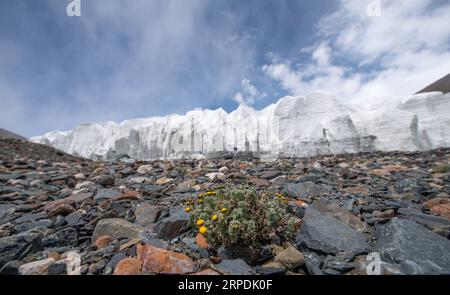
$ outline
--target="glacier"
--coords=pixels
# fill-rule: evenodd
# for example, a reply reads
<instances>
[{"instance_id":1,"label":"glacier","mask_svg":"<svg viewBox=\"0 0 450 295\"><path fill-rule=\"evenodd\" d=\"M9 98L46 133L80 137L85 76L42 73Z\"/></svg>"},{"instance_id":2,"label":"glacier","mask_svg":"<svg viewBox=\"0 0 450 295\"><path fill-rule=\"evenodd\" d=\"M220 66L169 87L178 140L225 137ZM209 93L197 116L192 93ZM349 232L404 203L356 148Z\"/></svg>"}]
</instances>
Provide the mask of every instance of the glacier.
<instances>
[{"instance_id":1,"label":"glacier","mask_svg":"<svg viewBox=\"0 0 450 295\"><path fill-rule=\"evenodd\" d=\"M450 93L434 92L418 94L404 98L379 100L365 107L348 103L328 93L316 92L305 96L287 96L261 110L256 110L249 106L241 104L237 109L229 113L220 108L216 110L200 109L192 110L183 115L174 114L166 116L128 120L118 123L109 121L97 123L83 124L70 131L53 131L29 140L48 145L69 153L93 159L113 159L123 154L138 160L200 158L227 153L247 152L264 160L272 160L285 157L304 157L318 155L380 151L419 151L450 146Z\"/></svg>"}]
</instances>

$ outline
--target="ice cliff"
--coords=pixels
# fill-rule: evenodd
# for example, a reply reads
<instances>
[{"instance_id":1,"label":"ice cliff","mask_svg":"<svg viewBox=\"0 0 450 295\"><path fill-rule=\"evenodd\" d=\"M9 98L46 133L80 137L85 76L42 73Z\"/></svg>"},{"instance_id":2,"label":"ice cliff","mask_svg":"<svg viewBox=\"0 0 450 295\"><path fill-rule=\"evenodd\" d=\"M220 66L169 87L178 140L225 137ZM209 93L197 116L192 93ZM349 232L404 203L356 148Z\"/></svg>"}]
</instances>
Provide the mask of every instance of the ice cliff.
<instances>
[{"instance_id":1,"label":"ice cliff","mask_svg":"<svg viewBox=\"0 0 450 295\"><path fill-rule=\"evenodd\" d=\"M346 104L326 93L315 93L302 97L285 97L262 110L257 110L241 104L235 111L228 113L222 109L212 110L194 110L182 115L175 115L129 120L118 123L110 122L83 124L70 131L55 131L31 139L32 141L49 145L69 153L91 158L113 158L121 154L125 154L133 158L143 160L166 158L201 157L228 152L252 152L258 156L271 158L284 157L299 157L323 154L352 153L379 150L386 151L395 150L414 151L450 146L450 94L433 92L416 95L405 99L388 100L376 103L367 108Z\"/></svg>"}]
</instances>

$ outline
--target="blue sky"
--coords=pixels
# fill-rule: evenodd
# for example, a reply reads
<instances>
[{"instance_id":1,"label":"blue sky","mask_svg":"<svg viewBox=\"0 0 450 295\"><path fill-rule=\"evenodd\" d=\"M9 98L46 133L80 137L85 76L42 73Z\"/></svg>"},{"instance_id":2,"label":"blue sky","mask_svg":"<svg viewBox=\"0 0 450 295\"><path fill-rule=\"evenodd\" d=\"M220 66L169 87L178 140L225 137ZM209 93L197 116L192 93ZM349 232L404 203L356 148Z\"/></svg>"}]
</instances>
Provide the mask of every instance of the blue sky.
<instances>
[{"instance_id":1,"label":"blue sky","mask_svg":"<svg viewBox=\"0 0 450 295\"><path fill-rule=\"evenodd\" d=\"M117 121L134 118L186 112L193 108L222 108L231 112L241 102L260 109L286 95L303 95L316 90L328 91L343 101L361 104L383 97L409 95L450 71L450 5L447 1L415 0L380 1L381 16L368 16L366 6L374 0L321 0L311 1L289 0L150 0L81 0L81 17L66 16L66 0L1 0L0 5L0 101L2 108L0 127L28 136L39 135L52 130L68 130L81 123L110 120Z\"/></svg>"}]
</instances>

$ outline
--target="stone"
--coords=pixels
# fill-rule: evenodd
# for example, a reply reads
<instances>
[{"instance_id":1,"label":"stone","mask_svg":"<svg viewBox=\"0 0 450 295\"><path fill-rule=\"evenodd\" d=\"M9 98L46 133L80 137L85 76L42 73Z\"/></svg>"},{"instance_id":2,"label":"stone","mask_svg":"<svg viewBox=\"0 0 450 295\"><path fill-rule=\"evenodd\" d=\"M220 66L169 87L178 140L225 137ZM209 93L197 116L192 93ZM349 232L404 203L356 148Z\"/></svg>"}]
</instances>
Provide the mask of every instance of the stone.
<instances>
[{"instance_id":1,"label":"stone","mask_svg":"<svg viewBox=\"0 0 450 295\"><path fill-rule=\"evenodd\" d=\"M340 207L335 201L322 199L323 200L318 200L314 202L311 206L313 208L324 214L328 215L340 221L355 230L362 233L368 231L369 228L367 224L366 224L357 217L348 211Z\"/></svg>"},{"instance_id":2,"label":"stone","mask_svg":"<svg viewBox=\"0 0 450 295\"><path fill-rule=\"evenodd\" d=\"M80 173L76 174L75 173L74 177L76 180L81 181L86 179L86 176L84 174Z\"/></svg>"},{"instance_id":3,"label":"stone","mask_svg":"<svg viewBox=\"0 0 450 295\"><path fill-rule=\"evenodd\" d=\"M411 220L398 218L395 218L386 224L378 227L375 234L376 242L375 250L380 253L383 261L387 260L388 263L411 262L415 265L410 274L450 274L450 241L447 239L431 231Z\"/></svg>"},{"instance_id":4,"label":"stone","mask_svg":"<svg viewBox=\"0 0 450 295\"><path fill-rule=\"evenodd\" d=\"M313 196L318 196L329 192L330 190L329 186L316 184L310 181L300 182L297 183L289 182L284 185L281 192L286 195L304 199Z\"/></svg>"},{"instance_id":5,"label":"stone","mask_svg":"<svg viewBox=\"0 0 450 295\"><path fill-rule=\"evenodd\" d=\"M275 178L281 175L281 171L278 171L275 170L271 171L266 171L259 176L259 178L268 180L271 179Z\"/></svg>"},{"instance_id":6,"label":"stone","mask_svg":"<svg viewBox=\"0 0 450 295\"><path fill-rule=\"evenodd\" d=\"M184 211L184 207L178 206L180 207L171 208L169 215L169 217L165 218L160 218L155 228L157 235L156 237L163 239L170 240L189 230L190 226L190 215Z\"/></svg>"},{"instance_id":7,"label":"stone","mask_svg":"<svg viewBox=\"0 0 450 295\"><path fill-rule=\"evenodd\" d=\"M22 275L47 275L48 273L49 266L53 264L56 261L52 258L47 258L45 259L28 263L24 264L19 267L19 274Z\"/></svg>"},{"instance_id":8,"label":"stone","mask_svg":"<svg viewBox=\"0 0 450 295\"><path fill-rule=\"evenodd\" d=\"M220 168L219 167L218 172L226 174L224 173L227 173L229 170L229 168L225 166L224 166Z\"/></svg>"},{"instance_id":9,"label":"stone","mask_svg":"<svg viewBox=\"0 0 450 295\"><path fill-rule=\"evenodd\" d=\"M141 267L142 265L140 261L138 259L134 258L126 258L117 263L115 267L113 275L136 275L140 274Z\"/></svg>"},{"instance_id":10,"label":"stone","mask_svg":"<svg viewBox=\"0 0 450 295\"><path fill-rule=\"evenodd\" d=\"M137 172L140 174L146 174L152 171L153 169L152 165L142 165L138 167Z\"/></svg>"},{"instance_id":11,"label":"stone","mask_svg":"<svg viewBox=\"0 0 450 295\"><path fill-rule=\"evenodd\" d=\"M431 211L431 213L450 219L450 199L448 198L433 198L423 204L425 209Z\"/></svg>"},{"instance_id":12,"label":"stone","mask_svg":"<svg viewBox=\"0 0 450 295\"><path fill-rule=\"evenodd\" d=\"M16 260L20 260L30 253L33 253L42 250L42 245L41 241L44 236L46 228L38 227L25 232L20 233L16 235L4 237L0 238L0 268L9 261Z\"/></svg>"},{"instance_id":13,"label":"stone","mask_svg":"<svg viewBox=\"0 0 450 295\"><path fill-rule=\"evenodd\" d=\"M111 237L108 235L102 235L96 239L95 243L97 247L97 249L101 249L106 247L108 246L110 241L111 241Z\"/></svg>"},{"instance_id":14,"label":"stone","mask_svg":"<svg viewBox=\"0 0 450 295\"><path fill-rule=\"evenodd\" d=\"M65 220L68 226L73 226L78 224L82 222L83 217L84 213L84 212L80 210L71 213L65 217Z\"/></svg>"},{"instance_id":15,"label":"stone","mask_svg":"<svg viewBox=\"0 0 450 295\"><path fill-rule=\"evenodd\" d=\"M146 226L154 223L157 222L161 214L161 212L164 208L164 206L158 205L151 205L147 203L141 203L136 206L135 212L136 222L142 226Z\"/></svg>"},{"instance_id":16,"label":"stone","mask_svg":"<svg viewBox=\"0 0 450 295\"><path fill-rule=\"evenodd\" d=\"M110 187L114 186L115 180L113 176L105 174L104 174L96 177L95 180L96 183L101 185L105 187Z\"/></svg>"},{"instance_id":17,"label":"stone","mask_svg":"<svg viewBox=\"0 0 450 295\"><path fill-rule=\"evenodd\" d=\"M49 216L55 216L59 215L66 216L75 211L75 209L71 206L67 204L59 204L59 205L48 213Z\"/></svg>"},{"instance_id":18,"label":"stone","mask_svg":"<svg viewBox=\"0 0 450 295\"><path fill-rule=\"evenodd\" d=\"M172 178L162 177L163 178L159 178L156 182L157 185L164 185L173 181L173 179Z\"/></svg>"},{"instance_id":19,"label":"stone","mask_svg":"<svg viewBox=\"0 0 450 295\"><path fill-rule=\"evenodd\" d=\"M0 267L0 275L19 275L19 267L24 264L22 261L15 260L7 262L3 267Z\"/></svg>"},{"instance_id":20,"label":"stone","mask_svg":"<svg viewBox=\"0 0 450 295\"><path fill-rule=\"evenodd\" d=\"M54 263L56 264L51 264L48 269L48 275L67 275L67 268L66 264L60 263Z\"/></svg>"},{"instance_id":21,"label":"stone","mask_svg":"<svg viewBox=\"0 0 450 295\"><path fill-rule=\"evenodd\" d=\"M139 193L136 191L130 190L122 194L116 196L111 199L114 201L128 201L139 200Z\"/></svg>"},{"instance_id":22,"label":"stone","mask_svg":"<svg viewBox=\"0 0 450 295\"><path fill-rule=\"evenodd\" d=\"M199 247L203 249L207 249L209 248L209 244L207 243L206 239L201 233L197 233L196 238L195 236L195 241L198 246Z\"/></svg>"},{"instance_id":23,"label":"stone","mask_svg":"<svg viewBox=\"0 0 450 295\"><path fill-rule=\"evenodd\" d=\"M408 208L401 208L397 210L400 217L412 220L421 225L445 237L450 237L450 220L444 217L425 214L419 211Z\"/></svg>"},{"instance_id":24,"label":"stone","mask_svg":"<svg viewBox=\"0 0 450 295\"><path fill-rule=\"evenodd\" d=\"M119 190L115 189L101 189L99 190L98 190L94 197L94 198L98 203L107 199L111 199L118 196L122 194Z\"/></svg>"},{"instance_id":25,"label":"stone","mask_svg":"<svg viewBox=\"0 0 450 295\"><path fill-rule=\"evenodd\" d=\"M286 249L277 255L275 256L274 261L275 262L281 263L285 268L289 270L293 270L303 265L304 263L304 258L301 252L298 251L295 247L291 246Z\"/></svg>"},{"instance_id":26,"label":"stone","mask_svg":"<svg viewBox=\"0 0 450 295\"><path fill-rule=\"evenodd\" d=\"M100 236L105 235L109 235L113 239L125 238L129 238L133 239L138 238L140 232L145 229L139 225L131 223L123 219L117 218L106 218L108 219L103 219L98 222L92 235L92 242L94 243Z\"/></svg>"},{"instance_id":27,"label":"stone","mask_svg":"<svg viewBox=\"0 0 450 295\"><path fill-rule=\"evenodd\" d=\"M254 185L258 187L267 187L271 185L271 184L267 179L263 179L255 177L253 177L248 180L249 183Z\"/></svg>"},{"instance_id":28,"label":"stone","mask_svg":"<svg viewBox=\"0 0 450 295\"><path fill-rule=\"evenodd\" d=\"M220 262L220 263L212 265L212 268L220 273L224 275L254 275L255 271L247 264L241 259L225 259Z\"/></svg>"},{"instance_id":29,"label":"stone","mask_svg":"<svg viewBox=\"0 0 450 295\"><path fill-rule=\"evenodd\" d=\"M405 166L399 165L388 165L380 169L374 169L369 171L369 174L382 177L388 175L392 173L404 172L409 170L409 168Z\"/></svg>"},{"instance_id":30,"label":"stone","mask_svg":"<svg viewBox=\"0 0 450 295\"><path fill-rule=\"evenodd\" d=\"M347 225L309 206L306 210L302 225L296 236L296 245L298 249L304 246L314 250L329 254L335 254L339 252L349 252L366 253L370 248L364 236Z\"/></svg>"},{"instance_id":31,"label":"stone","mask_svg":"<svg viewBox=\"0 0 450 295\"><path fill-rule=\"evenodd\" d=\"M195 270L195 265L191 258L183 254L169 251L146 244L138 244L137 249L137 258L142 264L142 271L147 273L166 274L184 274L193 273Z\"/></svg>"},{"instance_id":32,"label":"stone","mask_svg":"<svg viewBox=\"0 0 450 295\"><path fill-rule=\"evenodd\" d=\"M75 190L80 190L84 188L94 187L95 185L95 183L91 181L82 181L84 182L77 183L75 186Z\"/></svg>"},{"instance_id":33,"label":"stone","mask_svg":"<svg viewBox=\"0 0 450 295\"><path fill-rule=\"evenodd\" d=\"M212 173L209 173L204 176L208 177L211 181L217 180L215 179L222 180L225 178L225 174L220 172L216 172Z\"/></svg>"}]
</instances>

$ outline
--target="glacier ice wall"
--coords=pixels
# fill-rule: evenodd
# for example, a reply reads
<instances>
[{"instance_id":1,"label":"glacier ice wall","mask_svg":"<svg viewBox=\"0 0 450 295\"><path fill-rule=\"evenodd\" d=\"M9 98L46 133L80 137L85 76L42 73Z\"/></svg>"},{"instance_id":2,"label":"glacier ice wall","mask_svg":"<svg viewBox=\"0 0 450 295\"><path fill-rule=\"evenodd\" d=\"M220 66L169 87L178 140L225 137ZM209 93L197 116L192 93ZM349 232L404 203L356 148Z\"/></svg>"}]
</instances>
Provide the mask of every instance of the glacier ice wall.
<instances>
[{"instance_id":1,"label":"glacier ice wall","mask_svg":"<svg viewBox=\"0 0 450 295\"><path fill-rule=\"evenodd\" d=\"M386 151L395 150L414 151L450 146L450 94L435 92L416 95L405 99L391 100L387 103L374 104L370 109L344 104L327 93L315 93L302 97L285 97L262 110L257 110L241 104L235 111L228 113L222 109L212 110L194 110L182 115L176 115L129 120L120 123L108 122L83 124L70 131L55 131L31 139L32 141L49 145L69 153L95 159L102 158L113 158L120 154L126 154L131 157L140 160L202 157L221 152L252 152L256 155L276 157L300 157L324 154L352 153L379 150Z\"/></svg>"}]
</instances>

